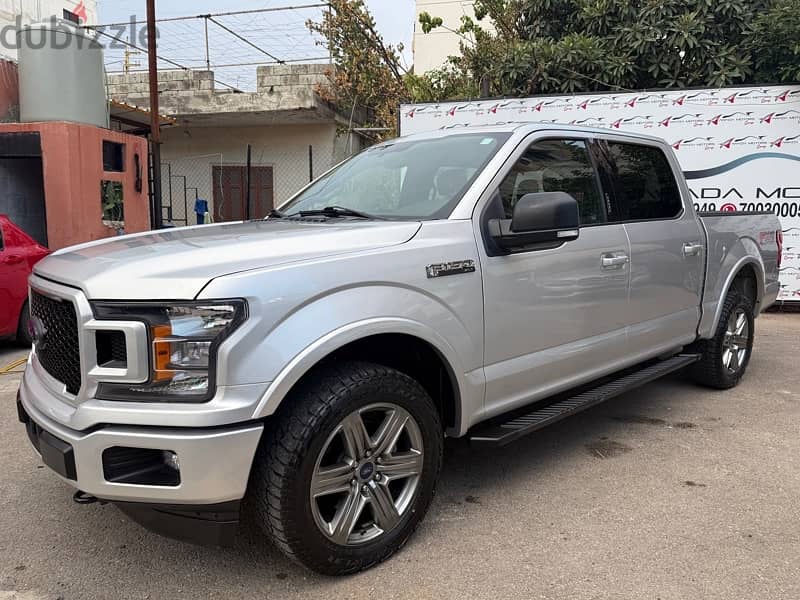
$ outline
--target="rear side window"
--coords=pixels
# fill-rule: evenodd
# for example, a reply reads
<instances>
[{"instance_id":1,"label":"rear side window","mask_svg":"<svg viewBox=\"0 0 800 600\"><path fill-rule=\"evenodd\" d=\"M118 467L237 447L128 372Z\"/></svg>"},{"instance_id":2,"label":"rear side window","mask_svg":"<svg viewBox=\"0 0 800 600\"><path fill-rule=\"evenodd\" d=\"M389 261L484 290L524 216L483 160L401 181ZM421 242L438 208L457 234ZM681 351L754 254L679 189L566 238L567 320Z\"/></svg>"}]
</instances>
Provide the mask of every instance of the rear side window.
<instances>
[{"instance_id":1,"label":"rear side window","mask_svg":"<svg viewBox=\"0 0 800 600\"><path fill-rule=\"evenodd\" d=\"M579 205L581 225L589 225L602 222L604 218L594 170L590 159L586 142L582 140L554 139L537 141L531 145L500 184L499 191L506 219L512 218L514 207L519 199L526 194L542 192L566 192L575 198Z\"/></svg>"},{"instance_id":2,"label":"rear side window","mask_svg":"<svg viewBox=\"0 0 800 600\"><path fill-rule=\"evenodd\" d=\"M681 196L670 165L662 150L656 147L614 142L607 142L616 181L615 187L617 208L614 212L624 221L672 219L681 213L683 206Z\"/></svg>"}]
</instances>

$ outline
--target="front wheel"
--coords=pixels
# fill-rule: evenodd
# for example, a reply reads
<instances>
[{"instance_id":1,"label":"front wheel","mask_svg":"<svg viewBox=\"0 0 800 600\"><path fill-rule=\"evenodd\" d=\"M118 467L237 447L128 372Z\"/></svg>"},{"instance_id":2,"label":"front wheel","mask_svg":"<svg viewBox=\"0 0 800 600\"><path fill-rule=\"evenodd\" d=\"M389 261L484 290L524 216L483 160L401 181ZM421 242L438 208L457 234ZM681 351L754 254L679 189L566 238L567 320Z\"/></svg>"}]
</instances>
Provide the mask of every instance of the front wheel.
<instances>
[{"instance_id":1,"label":"front wheel","mask_svg":"<svg viewBox=\"0 0 800 600\"><path fill-rule=\"evenodd\" d=\"M257 520L280 549L290 557L321 574L337 575L357 572L385 560L404 545L425 514L432 499L441 464L443 433L435 406L423 388L411 378L395 370L370 363L352 362L318 371L286 399L282 410L265 434L254 465L251 489Z\"/></svg>"},{"instance_id":2,"label":"front wheel","mask_svg":"<svg viewBox=\"0 0 800 600\"><path fill-rule=\"evenodd\" d=\"M754 318L752 302L745 296L732 289L725 299L721 316L717 329L713 338L698 343L698 349L702 355L701 360L693 365L691 372L693 379L700 384L718 389L728 389L736 386L746 371L752 352L754 337Z\"/></svg>"}]
</instances>

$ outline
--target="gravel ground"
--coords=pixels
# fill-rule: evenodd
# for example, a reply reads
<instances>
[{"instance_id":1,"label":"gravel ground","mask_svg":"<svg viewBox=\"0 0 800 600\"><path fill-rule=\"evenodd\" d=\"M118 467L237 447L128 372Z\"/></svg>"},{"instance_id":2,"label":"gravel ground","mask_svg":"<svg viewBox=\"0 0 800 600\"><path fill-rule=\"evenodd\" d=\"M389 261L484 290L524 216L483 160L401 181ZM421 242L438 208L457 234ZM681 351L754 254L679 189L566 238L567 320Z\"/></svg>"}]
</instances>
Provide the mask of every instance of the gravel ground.
<instances>
[{"instance_id":1,"label":"gravel ground","mask_svg":"<svg viewBox=\"0 0 800 600\"><path fill-rule=\"evenodd\" d=\"M630 599L800 598L800 378L798 374L800 315L768 314L758 320L756 349L746 378L737 389L722 393L696 388L678 376L660 381L609 402L502 449L478 449L458 440L447 441L443 479L431 511L406 549L385 564L358 576L336 579L317 576L289 562L259 538L252 527L245 528L233 549L201 548L158 537L131 523L113 505L78 506L71 502L71 489L41 466L16 419L14 397L19 375L0 375L0 600L139 598L499 598ZM0 368L20 352L0 346Z\"/></svg>"}]
</instances>

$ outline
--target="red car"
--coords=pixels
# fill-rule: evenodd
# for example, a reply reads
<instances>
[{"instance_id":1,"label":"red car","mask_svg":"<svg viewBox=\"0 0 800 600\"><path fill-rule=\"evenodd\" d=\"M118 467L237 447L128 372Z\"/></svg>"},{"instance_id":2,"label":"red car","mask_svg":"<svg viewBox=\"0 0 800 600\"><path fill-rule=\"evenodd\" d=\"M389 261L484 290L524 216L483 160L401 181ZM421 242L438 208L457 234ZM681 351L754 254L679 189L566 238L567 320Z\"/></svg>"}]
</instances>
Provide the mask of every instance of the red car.
<instances>
[{"instance_id":1,"label":"red car","mask_svg":"<svg viewBox=\"0 0 800 600\"><path fill-rule=\"evenodd\" d=\"M17 227L4 215L0 215L0 338L15 336L20 343L30 345L31 336L28 330L28 278L34 265L49 253L48 249L39 244Z\"/></svg>"}]
</instances>

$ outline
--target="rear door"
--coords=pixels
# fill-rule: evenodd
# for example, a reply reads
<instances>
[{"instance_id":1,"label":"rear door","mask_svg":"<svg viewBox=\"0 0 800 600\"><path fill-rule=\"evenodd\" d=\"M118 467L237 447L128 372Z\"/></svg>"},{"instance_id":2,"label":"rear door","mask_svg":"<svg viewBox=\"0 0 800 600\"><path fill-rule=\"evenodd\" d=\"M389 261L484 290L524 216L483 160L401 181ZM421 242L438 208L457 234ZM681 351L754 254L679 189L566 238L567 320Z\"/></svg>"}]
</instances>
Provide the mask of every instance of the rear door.
<instances>
[{"instance_id":1,"label":"rear door","mask_svg":"<svg viewBox=\"0 0 800 600\"><path fill-rule=\"evenodd\" d=\"M683 198L676 176L680 176L677 166L657 143L636 143L607 139L598 142L600 153L606 157L605 165L611 172L613 195L610 220L622 222L630 242L631 252L630 274L631 278L628 318L631 352L653 355L693 341L699 320L704 268L704 234L688 199Z\"/></svg>"},{"instance_id":2,"label":"rear door","mask_svg":"<svg viewBox=\"0 0 800 600\"><path fill-rule=\"evenodd\" d=\"M531 140L520 148L512 159L514 164L496 177L487 206L476 217L483 242L481 257L484 292L485 332L486 416L492 416L552 393L592 379L615 369L627 359L626 334L629 247L623 223L607 223L599 182L589 153L590 137L571 133ZM579 238L556 247L534 248L505 255L492 249L486 226L490 218L510 218L517 200L527 193L562 191L571 194L579 203L581 226Z\"/></svg>"}]
</instances>

